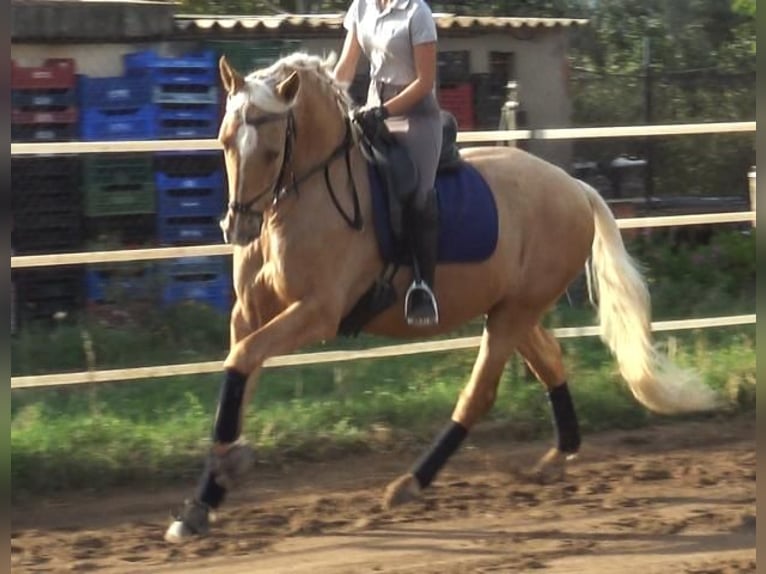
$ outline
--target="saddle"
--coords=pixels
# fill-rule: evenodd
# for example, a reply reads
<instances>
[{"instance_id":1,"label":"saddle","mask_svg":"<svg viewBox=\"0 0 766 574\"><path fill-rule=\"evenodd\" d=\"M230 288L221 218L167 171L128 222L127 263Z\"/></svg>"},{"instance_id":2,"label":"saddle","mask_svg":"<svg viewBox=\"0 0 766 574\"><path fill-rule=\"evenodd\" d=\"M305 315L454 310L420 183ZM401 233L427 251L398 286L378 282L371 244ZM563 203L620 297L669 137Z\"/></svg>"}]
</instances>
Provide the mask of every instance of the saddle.
<instances>
[{"instance_id":1,"label":"saddle","mask_svg":"<svg viewBox=\"0 0 766 574\"><path fill-rule=\"evenodd\" d=\"M362 133L362 150L370 166L369 175L374 225L379 248L385 265L381 274L339 324L338 333L344 336L356 336L369 321L395 303L398 296L392 282L400 266L409 264L412 255L404 248L407 230L403 218L405 208L417 189L418 179L417 167L406 149L381 121L372 125L360 126ZM456 143L457 123L453 115L441 111L443 138L436 178L437 200L439 212L439 260L447 262L470 262L483 260L494 252L498 231L497 213L492 193L479 172L461 159Z\"/></svg>"},{"instance_id":2,"label":"saddle","mask_svg":"<svg viewBox=\"0 0 766 574\"><path fill-rule=\"evenodd\" d=\"M369 164L376 172L384 186L385 195L388 199L391 227L396 243L403 243L405 232L403 217L403 208L412 198L417 188L419 180L418 168L404 145L390 132L383 120L371 126L364 126L362 130L364 144L362 148ZM445 110L441 110L442 130L442 143L437 170L437 174L457 169L462 163L456 141L457 133L457 123L455 117Z\"/></svg>"}]
</instances>

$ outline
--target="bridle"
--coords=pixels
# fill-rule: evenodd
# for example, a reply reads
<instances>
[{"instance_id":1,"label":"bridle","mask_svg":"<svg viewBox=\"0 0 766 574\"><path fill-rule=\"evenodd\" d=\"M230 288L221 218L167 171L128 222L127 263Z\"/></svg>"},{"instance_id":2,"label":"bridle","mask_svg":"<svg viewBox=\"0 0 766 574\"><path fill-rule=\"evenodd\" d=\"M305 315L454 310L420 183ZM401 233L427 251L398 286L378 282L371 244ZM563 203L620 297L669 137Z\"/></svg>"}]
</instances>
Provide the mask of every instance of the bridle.
<instances>
[{"instance_id":1,"label":"bridle","mask_svg":"<svg viewBox=\"0 0 766 574\"><path fill-rule=\"evenodd\" d=\"M294 171L289 181L285 182L287 167L292 161L293 146L297 133L295 118L292 109L282 112L269 113L255 118L244 117L245 124L256 129L266 124L282 120L286 121L284 146L281 165L276 178L261 191L246 202L236 201L230 203L229 207L233 213L257 219L259 229L263 221L264 210L253 209L255 205L265 196L272 194L272 204L276 204L281 198L292 192L299 193L299 185L323 170L326 187L335 207L349 226L356 230L361 230L363 225L358 193L351 169L350 152L353 145L352 131L349 117L344 113L344 136L328 157L311 167L297 178ZM338 200L330 180L329 168L341 156L345 157L346 169L352 189L353 205L353 216L349 216L343 209ZM240 178L236 198L242 197L243 178Z\"/></svg>"}]
</instances>

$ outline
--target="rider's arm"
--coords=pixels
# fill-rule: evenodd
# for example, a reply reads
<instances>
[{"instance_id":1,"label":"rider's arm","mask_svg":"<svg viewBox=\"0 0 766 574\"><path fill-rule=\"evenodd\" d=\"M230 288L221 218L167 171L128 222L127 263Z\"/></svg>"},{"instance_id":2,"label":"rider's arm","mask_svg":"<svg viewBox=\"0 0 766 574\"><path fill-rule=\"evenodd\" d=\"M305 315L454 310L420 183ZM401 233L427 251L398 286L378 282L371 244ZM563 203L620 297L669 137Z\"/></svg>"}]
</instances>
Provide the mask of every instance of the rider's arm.
<instances>
[{"instance_id":1,"label":"rider's arm","mask_svg":"<svg viewBox=\"0 0 766 574\"><path fill-rule=\"evenodd\" d=\"M386 101L384 105L390 115L400 115L404 114L433 90L435 82L437 65L437 44L435 41L413 45L413 49L416 77L407 87L394 97Z\"/></svg>"},{"instance_id":2,"label":"rider's arm","mask_svg":"<svg viewBox=\"0 0 766 574\"><path fill-rule=\"evenodd\" d=\"M358 40L355 26L353 26L347 32L341 53L333 72L335 79L340 82L351 84L355 76L357 66L361 52L361 47Z\"/></svg>"}]
</instances>

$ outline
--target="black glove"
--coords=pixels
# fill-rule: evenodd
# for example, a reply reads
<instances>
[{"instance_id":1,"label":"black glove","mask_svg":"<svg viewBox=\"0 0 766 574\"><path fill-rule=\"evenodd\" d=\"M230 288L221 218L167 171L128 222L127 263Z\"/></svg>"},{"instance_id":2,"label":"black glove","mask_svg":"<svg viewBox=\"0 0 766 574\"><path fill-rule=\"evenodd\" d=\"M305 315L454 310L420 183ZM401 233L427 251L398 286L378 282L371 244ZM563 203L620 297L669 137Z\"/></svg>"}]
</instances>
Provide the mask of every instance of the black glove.
<instances>
[{"instance_id":1,"label":"black glove","mask_svg":"<svg viewBox=\"0 0 766 574\"><path fill-rule=\"evenodd\" d=\"M378 128L389 116L388 110L382 105L381 106L361 108L354 113L354 119L360 126L365 133L370 134L374 134L377 132Z\"/></svg>"}]
</instances>

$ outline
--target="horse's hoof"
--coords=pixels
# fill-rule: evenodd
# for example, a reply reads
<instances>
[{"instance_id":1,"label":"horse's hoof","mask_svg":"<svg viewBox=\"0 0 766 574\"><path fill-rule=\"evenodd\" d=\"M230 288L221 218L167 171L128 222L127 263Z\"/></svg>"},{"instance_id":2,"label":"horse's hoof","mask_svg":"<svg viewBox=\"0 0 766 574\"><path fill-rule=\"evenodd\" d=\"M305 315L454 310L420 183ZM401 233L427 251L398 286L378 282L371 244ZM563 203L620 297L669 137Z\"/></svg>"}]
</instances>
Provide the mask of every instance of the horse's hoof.
<instances>
[{"instance_id":1,"label":"horse's hoof","mask_svg":"<svg viewBox=\"0 0 766 574\"><path fill-rule=\"evenodd\" d=\"M255 465L256 457L254 450L243 440L234 444L222 455L211 454L212 469L217 483L225 489L230 490L239 484Z\"/></svg>"},{"instance_id":2,"label":"horse's hoof","mask_svg":"<svg viewBox=\"0 0 766 574\"><path fill-rule=\"evenodd\" d=\"M173 521L166 531L164 537L165 541L171 543L178 544L193 538L206 535L209 531L210 515L210 510L207 505L196 500L186 500L183 509L175 516Z\"/></svg>"},{"instance_id":3,"label":"horse's hoof","mask_svg":"<svg viewBox=\"0 0 766 574\"><path fill-rule=\"evenodd\" d=\"M575 458L576 454L567 454L562 452L556 448L551 448L538 462L532 470L529 477L535 482L542 484L549 484L562 481L566 476L566 462Z\"/></svg>"},{"instance_id":4,"label":"horse's hoof","mask_svg":"<svg viewBox=\"0 0 766 574\"><path fill-rule=\"evenodd\" d=\"M388 509L419 500L420 498L421 489L415 477L411 474L405 474L396 479L387 486L384 493L383 508Z\"/></svg>"},{"instance_id":5,"label":"horse's hoof","mask_svg":"<svg viewBox=\"0 0 766 574\"><path fill-rule=\"evenodd\" d=\"M166 531L164 537L166 542L174 544L179 544L196 536L185 524L182 520L174 520Z\"/></svg>"}]
</instances>

